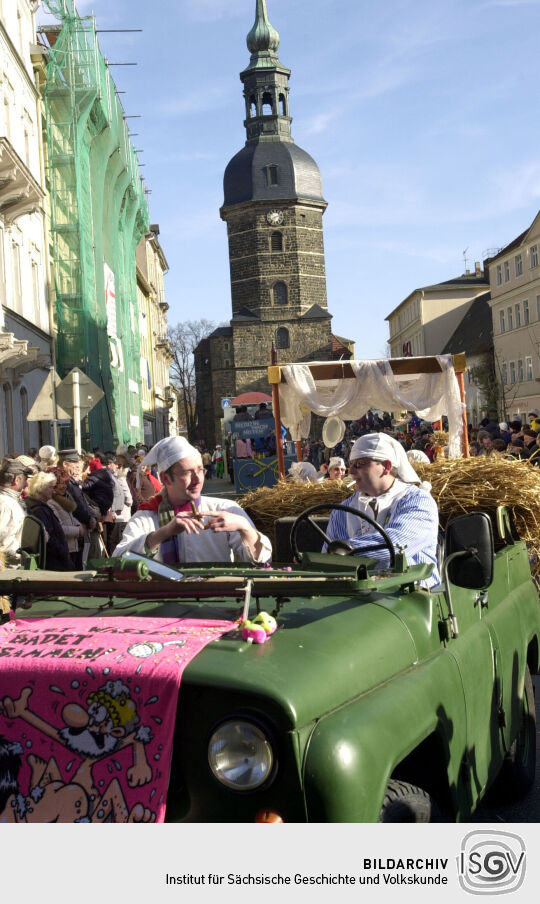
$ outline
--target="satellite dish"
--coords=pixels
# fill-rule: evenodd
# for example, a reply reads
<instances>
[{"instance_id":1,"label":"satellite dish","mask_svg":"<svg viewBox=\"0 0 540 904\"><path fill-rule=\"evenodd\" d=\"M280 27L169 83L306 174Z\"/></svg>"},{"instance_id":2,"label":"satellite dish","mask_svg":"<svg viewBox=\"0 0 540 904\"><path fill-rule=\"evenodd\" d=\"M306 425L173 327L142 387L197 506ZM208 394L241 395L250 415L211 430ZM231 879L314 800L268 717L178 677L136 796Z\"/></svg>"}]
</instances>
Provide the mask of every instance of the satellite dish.
<instances>
[{"instance_id":1,"label":"satellite dish","mask_svg":"<svg viewBox=\"0 0 540 904\"><path fill-rule=\"evenodd\" d=\"M333 415L326 419L322 429L322 438L326 447L330 449L336 446L344 438L346 426L344 422L340 417Z\"/></svg>"}]
</instances>

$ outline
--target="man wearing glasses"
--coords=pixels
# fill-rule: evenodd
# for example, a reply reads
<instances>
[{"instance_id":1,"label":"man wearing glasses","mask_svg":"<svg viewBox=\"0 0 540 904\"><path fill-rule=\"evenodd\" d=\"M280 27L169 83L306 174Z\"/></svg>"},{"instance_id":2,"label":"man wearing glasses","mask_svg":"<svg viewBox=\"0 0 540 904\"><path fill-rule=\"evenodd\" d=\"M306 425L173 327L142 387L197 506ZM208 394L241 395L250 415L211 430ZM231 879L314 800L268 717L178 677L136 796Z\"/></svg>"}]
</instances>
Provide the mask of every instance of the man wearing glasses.
<instances>
[{"instance_id":1,"label":"man wearing glasses","mask_svg":"<svg viewBox=\"0 0 540 904\"><path fill-rule=\"evenodd\" d=\"M220 498L201 496L205 473L200 453L182 437L169 437L156 443L143 460L143 465L156 465L164 490L142 504L126 525L121 541L112 554L118 556L128 551L155 556L156 560L169 564L181 562L210 562L241 561L264 564L271 559L271 544L269 539L258 531L242 508L232 501Z\"/></svg>"},{"instance_id":2,"label":"man wearing glasses","mask_svg":"<svg viewBox=\"0 0 540 904\"><path fill-rule=\"evenodd\" d=\"M441 581L437 569L438 509L435 501L429 492L430 484L422 485L401 444L384 433L367 434L356 440L351 450L349 462L349 475L355 479L355 492L342 503L364 512L384 528L396 548L403 547L409 564L432 563L435 569L426 583L429 588ZM331 512L327 533L328 538L346 540L361 555L364 548L381 545L381 536L364 520L341 510ZM389 552L385 547L366 553L377 560L381 568L389 566Z\"/></svg>"}]
</instances>

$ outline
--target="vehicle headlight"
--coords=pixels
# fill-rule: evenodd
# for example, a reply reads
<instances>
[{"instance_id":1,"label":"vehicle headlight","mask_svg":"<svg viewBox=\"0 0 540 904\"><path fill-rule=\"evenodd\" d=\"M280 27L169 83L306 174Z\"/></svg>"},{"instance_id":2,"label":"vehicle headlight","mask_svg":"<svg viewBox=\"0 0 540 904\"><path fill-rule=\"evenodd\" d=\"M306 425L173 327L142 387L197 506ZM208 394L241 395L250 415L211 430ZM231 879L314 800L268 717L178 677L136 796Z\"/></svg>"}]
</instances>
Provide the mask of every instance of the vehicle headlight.
<instances>
[{"instance_id":1,"label":"vehicle headlight","mask_svg":"<svg viewBox=\"0 0 540 904\"><path fill-rule=\"evenodd\" d=\"M209 765L216 778L226 786L236 790L253 790L261 786L267 779L271 772L274 760L271 744L262 730L255 724L247 721L235 720L222 723L213 734L210 740L208 750Z\"/></svg>"}]
</instances>

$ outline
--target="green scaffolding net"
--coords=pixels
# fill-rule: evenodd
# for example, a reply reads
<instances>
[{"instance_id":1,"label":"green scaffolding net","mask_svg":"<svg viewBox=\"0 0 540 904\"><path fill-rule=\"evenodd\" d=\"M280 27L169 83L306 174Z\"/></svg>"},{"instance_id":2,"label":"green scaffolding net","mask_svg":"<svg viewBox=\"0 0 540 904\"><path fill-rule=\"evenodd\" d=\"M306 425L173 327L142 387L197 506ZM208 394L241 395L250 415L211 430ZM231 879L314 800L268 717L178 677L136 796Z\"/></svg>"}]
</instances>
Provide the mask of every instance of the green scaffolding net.
<instances>
[{"instance_id":1,"label":"green scaffolding net","mask_svg":"<svg viewBox=\"0 0 540 904\"><path fill-rule=\"evenodd\" d=\"M118 442L135 442L144 438L140 392L140 347L137 302L135 252L138 241L148 230L148 209L137 160L113 79L98 46L94 16L79 17L72 0L46 0L43 5L57 18L58 24L43 27L50 46L44 91L44 101L47 139L46 156L50 209L51 252L57 320L57 369L62 378L76 365L102 389L105 395L82 424L82 444L87 448L98 445L106 449ZM72 444L68 430L62 438L62 445Z\"/></svg>"}]
</instances>

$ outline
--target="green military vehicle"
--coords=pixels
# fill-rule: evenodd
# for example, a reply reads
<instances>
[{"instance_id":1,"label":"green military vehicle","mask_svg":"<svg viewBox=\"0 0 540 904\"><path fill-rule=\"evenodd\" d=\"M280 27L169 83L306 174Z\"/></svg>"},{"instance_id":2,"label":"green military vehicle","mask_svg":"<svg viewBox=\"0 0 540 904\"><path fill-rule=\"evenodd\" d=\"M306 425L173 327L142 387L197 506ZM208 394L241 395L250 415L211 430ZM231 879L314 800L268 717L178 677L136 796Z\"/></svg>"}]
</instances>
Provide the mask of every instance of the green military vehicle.
<instances>
[{"instance_id":1,"label":"green military vehicle","mask_svg":"<svg viewBox=\"0 0 540 904\"><path fill-rule=\"evenodd\" d=\"M448 524L441 559L442 583L428 592L420 587L433 566L408 566L403 550L395 550L383 529L376 526L390 550L391 566L378 571L372 557L351 555L341 542L326 553L301 551L304 522L319 515L318 506L295 519L290 542L300 564L251 569L242 565L181 565L178 571L134 555L97 562L92 572L62 575L36 570L0 571L0 595L12 605L0 628L0 741L13 765L0 806L0 821L103 820L346 822L467 821L487 791L513 798L529 790L535 777L535 711L531 676L539 667L540 607L525 544L516 535L507 512L500 508L492 519L479 512L458 517ZM137 687L146 667L185 643L180 639L155 641L155 618L178 638L185 620L190 626L222 624L221 631L184 665L177 697L161 689L159 674L148 673L150 691ZM137 798L154 780L160 752L151 750L157 726L171 743L161 810ZM80 637L98 637L103 625L132 635L129 677L116 671L130 659L109 642L82 650ZM239 627L262 611L274 616L278 628L256 644ZM171 706L142 733L142 708L161 695ZM90 753L67 741L89 726L102 746ZM66 653L60 629L75 619L80 634ZM51 784L66 799L65 809L51 809ZM97 675L99 688L87 694L82 685ZM125 710L136 702L140 715L130 721ZM127 758L125 787L120 778L123 757ZM33 669L43 669L41 691ZM32 649L32 630L43 632Z\"/></svg>"}]
</instances>

